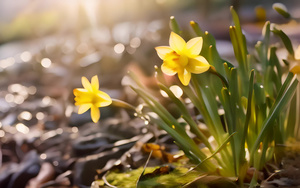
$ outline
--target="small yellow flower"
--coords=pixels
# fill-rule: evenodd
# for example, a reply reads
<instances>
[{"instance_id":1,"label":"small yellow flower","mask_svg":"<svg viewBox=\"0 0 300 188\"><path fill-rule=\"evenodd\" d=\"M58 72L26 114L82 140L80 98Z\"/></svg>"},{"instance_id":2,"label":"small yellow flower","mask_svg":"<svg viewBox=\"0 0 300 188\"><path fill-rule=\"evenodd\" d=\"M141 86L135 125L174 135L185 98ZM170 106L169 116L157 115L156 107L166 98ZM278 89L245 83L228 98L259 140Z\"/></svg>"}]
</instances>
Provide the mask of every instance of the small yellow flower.
<instances>
[{"instance_id":1,"label":"small yellow flower","mask_svg":"<svg viewBox=\"0 0 300 188\"><path fill-rule=\"evenodd\" d=\"M91 117L93 122L97 123L100 117L100 112L99 107L104 107L109 105L113 102L112 101L109 95L104 92L99 90L99 81L97 76L93 76L90 83L86 77L82 77L82 84L84 88L77 88L73 90L73 92L75 96L75 105L79 105L78 114L81 114L85 112L91 108Z\"/></svg>"},{"instance_id":2,"label":"small yellow flower","mask_svg":"<svg viewBox=\"0 0 300 188\"><path fill-rule=\"evenodd\" d=\"M205 58L198 54L201 52L203 41L202 37L197 37L190 40L186 43L184 39L178 35L173 32L171 32L169 43L170 46L160 46L155 48L159 57L164 61L161 67L162 71L166 74L171 76L177 73L180 81L185 86L189 84L191 77L191 73L198 74L202 73L206 71L211 67Z\"/></svg>"},{"instance_id":3,"label":"small yellow flower","mask_svg":"<svg viewBox=\"0 0 300 188\"><path fill-rule=\"evenodd\" d=\"M290 71L291 72L295 75L296 73L298 81L300 81L300 65L296 65L292 67Z\"/></svg>"},{"instance_id":4,"label":"small yellow flower","mask_svg":"<svg viewBox=\"0 0 300 188\"><path fill-rule=\"evenodd\" d=\"M292 68L291 67L290 72L292 72L292 73L297 75L297 78L299 82L300 80L300 45L299 45L295 52L294 59L295 57L296 62L291 66Z\"/></svg>"}]
</instances>

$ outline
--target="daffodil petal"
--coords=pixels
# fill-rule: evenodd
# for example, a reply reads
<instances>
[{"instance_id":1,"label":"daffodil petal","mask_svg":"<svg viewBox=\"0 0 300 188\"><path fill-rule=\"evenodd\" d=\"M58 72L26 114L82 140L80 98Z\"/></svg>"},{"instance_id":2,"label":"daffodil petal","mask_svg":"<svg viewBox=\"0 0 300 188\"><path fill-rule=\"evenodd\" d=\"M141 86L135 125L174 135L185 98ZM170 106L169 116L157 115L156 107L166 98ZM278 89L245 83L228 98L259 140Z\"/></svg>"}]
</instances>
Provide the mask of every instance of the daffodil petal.
<instances>
[{"instance_id":1,"label":"daffodil petal","mask_svg":"<svg viewBox=\"0 0 300 188\"><path fill-rule=\"evenodd\" d=\"M76 96L78 96L82 94L87 92L87 90L82 88L76 88L73 90L73 94Z\"/></svg>"},{"instance_id":2,"label":"daffodil petal","mask_svg":"<svg viewBox=\"0 0 300 188\"><path fill-rule=\"evenodd\" d=\"M176 34L177 33L171 32L170 38L169 41L170 46L176 53L180 54L182 50L183 51L186 47L186 43L183 38Z\"/></svg>"},{"instance_id":3,"label":"daffodil petal","mask_svg":"<svg viewBox=\"0 0 300 188\"><path fill-rule=\"evenodd\" d=\"M77 106L82 105L84 104L87 104L85 101L77 100L77 102L75 98L76 103L75 101L75 105Z\"/></svg>"},{"instance_id":4,"label":"daffodil petal","mask_svg":"<svg viewBox=\"0 0 300 188\"><path fill-rule=\"evenodd\" d=\"M100 90L99 89L99 83L98 76L96 75L92 77L91 81L91 85L94 91Z\"/></svg>"},{"instance_id":5,"label":"daffodil petal","mask_svg":"<svg viewBox=\"0 0 300 188\"><path fill-rule=\"evenodd\" d=\"M175 68L168 66L168 64L167 63L163 63L161 66L161 69L163 73L168 75L171 76L175 75L177 72Z\"/></svg>"},{"instance_id":6,"label":"daffodil petal","mask_svg":"<svg viewBox=\"0 0 300 188\"><path fill-rule=\"evenodd\" d=\"M160 47L156 47L155 49L157 53L160 58L160 59L164 60L166 55L167 54L173 52L172 48L171 48L168 46L158 46Z\"/></svg>"},{"instance_id":7,"label":"daffodil petal","mask_svg":"<svg viewBox=\"0 0 300 188\"><path fill-rule=\"evenodd\" d=\"M90 91L92 91L92 86L86 77L82 77L82 81L81 79L83 87L87 90Z\"/></svg>"},{"instance_id":8,"label":"daffodil petal","mask_svg":"<svg viewBox=\"0 0 300 188\"><path fill-rule=\"evenodd\" d=\"M79 97L75 97L74 101L75 99L75 105L80 105L90 103L92 103L92 98L91 97L81 96L77 96ZM90 96L90 94L86 95L89 96Z\"/></svg>"},{"instance_id":9,"label":"daffodil petal","mask_svg":"<svg viewBox=\"0 0 300 188\"><path fill-rule=\"evenodd\" d=\"M80 105L86 103L91 103L93 99L93 94L87 91L86 92L84 88L83 91L78 90L80 89L75 89L74 92L75 97L74 100L76 101L75 105Z\"/></svg>"},{"instance_id":10,"label":"daffodil petal","mask_svg":"<svg viewBox=\"0 0 300 188\"><path fill-rule=\"evenodd\" d=\"M99 96L103 99L109 101L111 101L111 97L106 93L102 91L98 91L98 96Z\"/></svg>"},{"instance_id":11,"label":"daffodil petal","mask_svg":"<svg viewBox=\"0 0 300 188\"><path fill-rule=\"evenodd\" d=\"M300 60L300 44L295 51L295 55L294 55L296 60Z\"/></svg>"},{"instance_id":12,"label":"daffodil petal","mask_svg":"<svg viewBox=\"0 0 300 188\"><path fill-rule=\"evenodd\" d=\"M78 114L82 114L88 110L92 105L93 104L88 103L87 104L83 104L79 106L78 113Z\"/></svg>"},{"instance_id":13,"label":"daffodil petal","mask_svg":"<svg viewBox=\"0 0 300 188\"><path fill-rule=\"evenodd\" d=\"M112 101L109 95L104 92L100 91L99 90L98 96L102 99L94 105L98 106L96 107L104 107L109 105L113 102Z\"/></svg>"},{"instance_id":14,"label":"daffodil petal","mask_svg":"<svg viewBox=\"0 0 300 188\"><path fill-rule=\"evenodd\" d=\"M202 37L198 37L194 38L188 41L186 45L186 47L188 51L191 55L199 55L201 51L203 43L203 41Z\"/></svg>"},{"instance_id":15,"label":"daffodil petal","mask_svg":"<svg viewBox=\"0 0 300 188\"><path fill-rule=\"evenodd\" d=\"M293 66L290 71L291 72L294 74L296 74L298 82L299 80L300 82L300 65L298 64L297 64Z\"/></svg>"},{"instance_id":16,"label":"daffodil petal","mask_svg":"<svg viewBox=\"0 0 300 188\"><path fill-rule=\"evenodd\" d=\"M291 72L294 74L300 74L300 65L295 65L295 67L294 65L290 71Z\"/></svg>"},{"instance_id":17,"label":"daffodil petal","mask_svg":"<svg viewBox=\"0 0 300 188\"><path fill-rule=\"evenodd\" d=\"M184 86L187 86L189 84L191 77L191 73L185 69L182 71L178 72L178 75L179 79Z\"/></svg>"},{"instance_id":18,"label":"daffodil petal","mask_svg":"<svg viewBox=\"0 0 300 188\"><path fill-rule=\"evenodd\" d=\"M95 103L95 106L99 107L103 107L108 106L113 102L110 101L101 101L97 103Z\"/></svg>"},{"instance_id":19,"label":"daffodil petal","mask_svg":"<svg viewBox=\"0 0 300 188\"><path fill-rule=\"evenodd\" d=\"M96 123L99 121L100 117L100 112L99 108L93 105L91 107L91 117L93 122Z\"/></svg>"},{"instance_id":20,"label":"daffodil petal","mask_svg":"<svg viewBox=\"0 0 300 188\"><path fill-rule=\"evenodd\" d=\"M206 71L210 68L210 66L206 59L202 56L198 56L198 57L192 59L192 58L190 59L188 64L185 68L190 72L193 73L198 74L202 73Z\"/></svg>"}]
</instances>

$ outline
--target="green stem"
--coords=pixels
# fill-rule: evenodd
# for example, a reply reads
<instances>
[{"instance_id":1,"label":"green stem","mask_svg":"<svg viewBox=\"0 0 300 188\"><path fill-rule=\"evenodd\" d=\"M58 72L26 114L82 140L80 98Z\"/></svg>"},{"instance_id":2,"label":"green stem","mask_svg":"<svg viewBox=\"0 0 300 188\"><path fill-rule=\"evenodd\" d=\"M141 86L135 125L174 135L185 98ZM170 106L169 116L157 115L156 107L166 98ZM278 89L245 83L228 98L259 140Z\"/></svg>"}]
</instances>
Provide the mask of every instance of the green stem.
<instances>
[{"instance_id":1,"label":"green stem","mask_svg":"<svg viewBox=\"0 0 300 188\"><path fill-rule=\"evenodd\" d=\"M174 16L171 16L170 19L170 27L172 31L179 35L180 35L181 31L180 32L180 28Z\"/></svg>"},{"instance_id":2,"label":"green stem","mask_svg":"<svg viewBox=\"0 0 300 188\"><path fill-rule=\"evenodd\" d=\"M114 106L123 108L131 110L136 111L136 108L132 105L124 101L117 99L112 99L112 105Z\"/></svg>"},{"instance_id":3,"label":"green stem","mask_svg":"<svg viewBox=\"0 0 300 188\"><path fill-rule=\"evenodd\" d=\"M224 87L228 88L229 86L228 82L226 78L216 71L216 69L212 66L210 66L210 70L209 68L208 72L213 74L219 77L221 80Z\"/></svg>"}]
</instances>

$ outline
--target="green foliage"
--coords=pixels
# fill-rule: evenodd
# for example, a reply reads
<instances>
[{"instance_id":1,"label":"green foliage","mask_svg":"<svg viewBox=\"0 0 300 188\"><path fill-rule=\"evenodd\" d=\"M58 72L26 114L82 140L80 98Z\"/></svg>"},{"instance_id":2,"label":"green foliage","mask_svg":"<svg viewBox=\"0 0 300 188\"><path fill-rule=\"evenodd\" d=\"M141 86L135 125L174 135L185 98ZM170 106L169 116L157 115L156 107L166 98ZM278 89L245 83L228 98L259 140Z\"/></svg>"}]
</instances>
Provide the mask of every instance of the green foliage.
<instances>
[{"instance_id":1,"label":"green foliage","mask_svg":"<svg viewBox=\"0 0 300 188\"><path fill-rule=\"evenodd\" d=\"M147 188L154 187L181 187L186 184L194 181L198 176L204 175L196 171L191 171L188 176L186 174L189 170L183 167L176 167L175 169L163 174L156 172L161 167L146 167L145 170L143 179L139 181L139 187ZM144 169L142 167L137 169L126 172L110 172L106 177L106 181L110 184L117 187L128 188L135 188L140 177ZM104 184L103 180L97 184Z\"/></svg>"},{"instance_id":2,"label":"green foliage","mask_svg":"<svg viewBox=\"0 0 300 188\"><path fill-rule=\"evenodd\" d=\"M285 5L281 3L274 3L273 5L273 9L275 10L284 17L286 18L290 18L291 16L288 12L288 11Z\"/></svg>"},{"instance_id":3,"label":"green foliage","mask_svg":"<svg viewBox=\"0 0 300 188\"><path fill-rule=\"evenodd\" d=\"M187 86L178 83L184 94L183 97L177 97L170 89L160 69L156 67L156 77L159 88L167 94L169 98L176 106L181 115L181 119L190 130L208 149L209 153L203 151L177 119L171 115L168 111L139 81L131 72L131 77L137 84L130 86L144 101L148 110L140 112L140 116L159 126L172 136L175 142L179 146L195 165L195 169L205 172L228 177L236 177L242 185L249 167L255 167L255 171L250 186L255 186L257 171L262 169L266 163L273 158L276 145L285 143L287 139L294 135L293 131L299 129L298 120L293 112L298 109L299 98L295 94L298 82L294 74L289 72L288 62L279 58L276 53L277 48L270 44L271 32L281 39L283 44L290 56L294 57L295 53L291 41L283 31L275 28L271 30L269 21L266 23L262 32L263 39L255 44L255 52L249 53L247 47L246 38L242 31L238 15L232 7L231 12L234 25L229 27L229 32L236 60L237 67L221 58L216 48L216 42L213 36L207 32L203 32L196 22L191 20L190 24L196 35L203 38L203 44L201 55L206 58L211 65L209 71L198 75L192 74L191 83ZM157 186L156 182L170 182L166 179L173 178L170 174L167 178L159 177L144 182L150 186ZM181 32L175 18L171 16L170 25L172 30L177 33ZM203 119L196 119L190 113L188 106L192 105L201 115ZM203 133L199 127L199 121L203 121L207 127L209 135ZM189 98L191 104L185 102L184 98ZM291 99L293 103L289 106ZM281 13L286 14L278 9Z\"/></svg>"}]
</instances>

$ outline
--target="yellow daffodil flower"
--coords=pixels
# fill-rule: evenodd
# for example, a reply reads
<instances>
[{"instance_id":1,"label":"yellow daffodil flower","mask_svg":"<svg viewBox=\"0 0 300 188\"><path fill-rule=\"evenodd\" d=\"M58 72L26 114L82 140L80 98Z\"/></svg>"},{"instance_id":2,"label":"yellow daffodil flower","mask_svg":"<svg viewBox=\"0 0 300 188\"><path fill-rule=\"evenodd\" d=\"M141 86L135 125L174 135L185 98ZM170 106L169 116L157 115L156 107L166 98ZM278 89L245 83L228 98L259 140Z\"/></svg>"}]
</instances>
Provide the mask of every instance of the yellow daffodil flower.
<instances>
[{"instance_id":1,"label":"yellow daffodil flower","mask_svg":"<svg viewBox=\"0 0 300 188\"><path fill-rule=\"evenodd\" d=\"M297 75L297 78L299 82L300 80L300 45L299 45L295 52L295 53L294 57L296 61L290 70L291 73L292 71L292 73Z\"/></svg>"},{"instance_id":2,"label":"yellow daffodil flower","mask_svg":"<svg viewBox=\"0 0 300 188\"><path fill-rule=\"evenodd\" d=\"M99 90L99 81L97 76L93 76L90 83L86 77L82 77L82 84L84 88L77 88L73 90L73 92L75 96L75 105L79 105L78 114L81 114L85 112L91 108L91 117L93 122L97 123L100 118L100 112L99 107L104 107L109 105L113 102L112 101L109 95L104 92Z\"/></svg>"},{"instance_id":3,"label":"yellow daffodil flower","mask_svg":"<svg viewBox=\"0 0 300 188\"><path fill-rule=\"evenodd\" d=\"M198 54L201 52L203 41L202 37L197 37L190 40L186 43L184 39L175 33L171 32L169 43L170 46L160 46L155 48L159 57L164 61L161 67L163 73L171 76L177 73L180 81L185 86L189 84L191 77L191 73L198 74L202 73L206 71L211 67L205 58Z\"/></svg>"},{"instance_id":4,"label":"yellow daffodil flower","mask_svg":"<svg viewBox=\"0 0 300 188\"><path fill-rule=\"evenodd\" d=\"M290 71L295 75L296 73L298 81L300 81L300 65L295 65L295 67L294 65Z\"/></svg>"}]
</instances>

